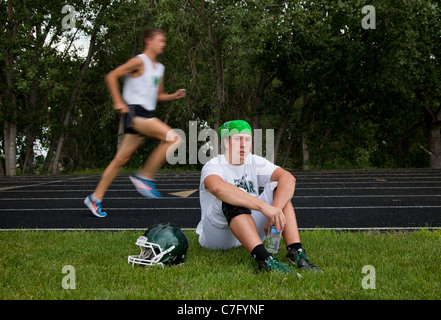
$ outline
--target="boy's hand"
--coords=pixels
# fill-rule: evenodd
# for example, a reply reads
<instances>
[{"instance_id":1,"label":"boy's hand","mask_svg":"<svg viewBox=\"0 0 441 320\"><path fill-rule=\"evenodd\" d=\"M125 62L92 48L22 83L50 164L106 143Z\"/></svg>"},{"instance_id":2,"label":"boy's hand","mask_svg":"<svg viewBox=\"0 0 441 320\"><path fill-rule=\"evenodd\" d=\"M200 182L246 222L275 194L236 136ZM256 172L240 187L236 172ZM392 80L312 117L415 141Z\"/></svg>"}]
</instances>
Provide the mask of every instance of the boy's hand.
<instances>
[{"instance_id":1,"label":"boy's hand","mask_svg":"<svg viewBox=\"0 0 441 320\"><path fill-rule=\"evenodd\" d=\"M276 228L278 232L280 232L284 230L286 219L282 210L281 209L268 204L264 208L261 212L266 216L268 217L267 221L264 227L266 234L271 226L276 225Z\"/></svg>"},{"instance_id":2,"label":"boy's hand","mask_svg":"<svg viewBox=\"0 0 441 320\"><path fill-rule=\"evenodd\" d=\"M185 97L186 95L186 90L184 89L180 89L178 90L173 94L175 99L179 99Z\"/></svg>"},{"instance_id":3,"label":"boy's hand","mask_svg":"<svg viewBox=\"0 0 441 320\"><path fill-rule=\"evenodd\" d=\"M129 108L128 107L125 103L121 102L117 103L114 104L114 109L120 113L124 114L129 112Z\"/></svg>"}]
</instances>

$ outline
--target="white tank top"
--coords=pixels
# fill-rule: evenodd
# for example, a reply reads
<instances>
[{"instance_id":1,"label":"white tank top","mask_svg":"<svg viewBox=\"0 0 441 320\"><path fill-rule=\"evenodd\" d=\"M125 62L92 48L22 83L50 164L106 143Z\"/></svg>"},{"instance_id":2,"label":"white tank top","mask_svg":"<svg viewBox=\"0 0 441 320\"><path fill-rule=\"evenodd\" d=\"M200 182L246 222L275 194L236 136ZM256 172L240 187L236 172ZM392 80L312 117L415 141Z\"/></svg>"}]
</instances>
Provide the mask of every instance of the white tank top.
<instances>
[{"instance_id":1,"label":"white tank top","mask_svg":"<svg viewBox=\"0 0 441 320\"><path fill-rule=\"evenodd\" d=\"M140 77L133 78L130 73L125 76L123 91L123 98L127 105L131 105L135 104L140 105L147 110L154 111L156 108L158 89L160 81L164 73L164 66L158 62L152 63L150 59L144 54L137 55L142 59L144 66L144 72Z\"/></svg>"}]
</instances>

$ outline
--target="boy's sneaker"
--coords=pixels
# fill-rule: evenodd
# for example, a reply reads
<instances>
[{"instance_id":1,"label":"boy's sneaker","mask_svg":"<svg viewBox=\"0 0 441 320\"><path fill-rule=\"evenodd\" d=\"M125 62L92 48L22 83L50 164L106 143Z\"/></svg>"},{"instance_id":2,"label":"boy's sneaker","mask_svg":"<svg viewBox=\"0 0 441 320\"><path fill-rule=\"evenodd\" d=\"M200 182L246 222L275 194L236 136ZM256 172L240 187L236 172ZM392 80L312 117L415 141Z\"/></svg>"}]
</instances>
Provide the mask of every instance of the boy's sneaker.
<instances>
[{"instance_id":1,"label":"boy's sneaker","mask_svg":"<svg viewBox=\"0 0 441 320\"><path fill-rule=\"evenodd\" d=\"M273 272L274 271L286 274L288 274L292 272L289 267L288 265L279 262L275 257L271 256L269 256L266 260L262 260L258 261L258 266L261 271Z\"/></svg>"},{"instance_id":2,"label":"boy's sneaker","mask_svg":"<svg viewBox=\"0 0 441 320\"><path fill-rule=\"evenodd\" d=\"M289 261L293 264L300 270L310 270L323 273L323 271L318 267L310 262L306 255L306 251L302 248L298 250L292 249L288 249L287 257Z\"/></svg>"},{"instance_id":3,"label":"boy's sneaker","mask_svg":"<svg viewBox=\"0 0 441 320\"><path fill-rule=\"evenodd\" d=\"M92 195L94 194L92 194L85 198L84 202L86 206L90 209L95 216L102 218L107 216L106 212L103 212L101 206L102 208L102 201L93 201L92 199Z\"/></svg>"},{"instance_id":4,"label":"boy's sneaker","mask_svg":"<svg viewBox=\"0 0 441 320\"><path fill-rule=\"evenodd\" d=\"M136 189L140 194L148 198L161 198L162 196L156 188L156 186L154 182L140 177L136 174L134 174L129 177Z\"/></svg>"}]
</instances>

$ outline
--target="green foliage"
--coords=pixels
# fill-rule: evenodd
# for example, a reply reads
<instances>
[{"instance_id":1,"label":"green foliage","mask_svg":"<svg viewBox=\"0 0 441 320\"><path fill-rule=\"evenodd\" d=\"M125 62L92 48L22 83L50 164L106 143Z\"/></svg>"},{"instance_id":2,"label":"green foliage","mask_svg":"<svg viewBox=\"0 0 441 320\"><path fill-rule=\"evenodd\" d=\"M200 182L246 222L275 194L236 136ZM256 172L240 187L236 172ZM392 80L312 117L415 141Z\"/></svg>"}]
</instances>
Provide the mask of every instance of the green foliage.
<instances>
[{"instance_id":1,"label":"green foliage","mask_svg":"<svg viewBox=\"0 0 441 320\"><path fill-rule=\"evenodd\" d=\"M77 12L76 29L66 30L62 28L62 4L56 1L13 1L14 26L8 24L7 1L0 2L2 27L0 50L3 62L13 57L13 78L11 84L1 82L0 121L17 121L19 164L23 165L27 152L38 139L48 151L45 167L52 161L59 136L68 133L61 160L64 170L79 170L90 167L102 167L111 160L116 150L118 116L114 111L103 79L104 75L143 50L139 35L146 26L156 26L168 31L168 47L160 59L166 67L165 88L168 93L185 87L188 93L185 99L158 105L157 117L168 120L170 126L188 132L189 121L197 120L201 126L213 128L221 122L235 118L247 119L258 129L274 129L279 141L277 162L292 168L302 167L302 139L306 141L310 154L309 165L316 168L403 167L422 167L433 165L424 149L432 151L441 141L430 139L430 131L441 127L441 74L439 53L441 49L441 8L435 0L408 1L322 0L316 2L269 0L240 1L146 0L122 1L79 0L70 2ZM85 73L82 68L86 60L87 48L82 52L74 40L81 35L87 40L97 30L94 46L94 53ZM361 10L367 5L375 7L375 29L364 29L361 20L368 15ZM144 149L134 155L134 163L141 163L157 143L149 139ZM8 71L3 63L0 72L4 80ZM70 109L71 115L67 126L62 122ZM18 101L13 109L11 91Z\"/></svg>"}]
</instances>

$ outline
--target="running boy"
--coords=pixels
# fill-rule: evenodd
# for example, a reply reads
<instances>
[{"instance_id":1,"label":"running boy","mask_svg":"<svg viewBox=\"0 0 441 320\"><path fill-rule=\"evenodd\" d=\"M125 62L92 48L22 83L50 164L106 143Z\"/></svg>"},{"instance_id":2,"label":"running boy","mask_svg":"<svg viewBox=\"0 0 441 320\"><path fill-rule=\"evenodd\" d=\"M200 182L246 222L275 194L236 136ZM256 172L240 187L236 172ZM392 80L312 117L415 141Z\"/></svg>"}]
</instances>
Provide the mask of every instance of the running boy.
<instances>
[{"instance_id":1,"label":"running boy","mask_svg":"<svg viewBox=\"0 0 441 320\"><path fill-rule=\"evenodd\" d=\"M309 261L301 243L295 213L291 200L293 196L296 181L292 174L261 157L250 153L252 142L252 131L250 126L247 122L240 120L234 120L224 123L219 130L219 135L225 148L225 153L217 156L206 163L202 169L200 183L201 220L197 227L196 232L199 236L199 242L202 247L214 250L225 250L242 245L254 257L260 270L290 273L289 267L281 263L266 250L263 244L268 228L276 224L278 232L282 231L283 237L287 247L287 259L301 270L322 271ZM265 188L259 196L259 187Z\"/></svg>"},{"instance_id":2,"label":"running boy","mask_svg":"<svg viewBox=\"0 0 441 320\"><path fill-rule=\"evenodd\" d=\"M105 80L113 102L115 110L125 115L125 132L118 150L114 158L103 173L100 181L94 192L83 201L96 217L107 217L106 213L102 211L102 200L108 188L121 169L129 160L134 152L140 145L146 137L156 138L161 141L158 147L152 152L141 170L129 177L137 190L144 196L151 198L160 198L161 194L157 191L154 181L154 175L165 161L167 152L172 152L183 142L176 133L167 125L153 115L157 101L169 101L185 97L186 93L185 89L178 90L173 94L165 94L164 89L164 66L156 60L157 56L163 52L166 45L166 36L163 30L155 28L147 28L143 34L144 47L143 52L107 74ZM119 88L118 79L125 75L125 79L122 96ZM167 133L174 137L174 141L167 141Z\"/></svg>"}]
</instances>

